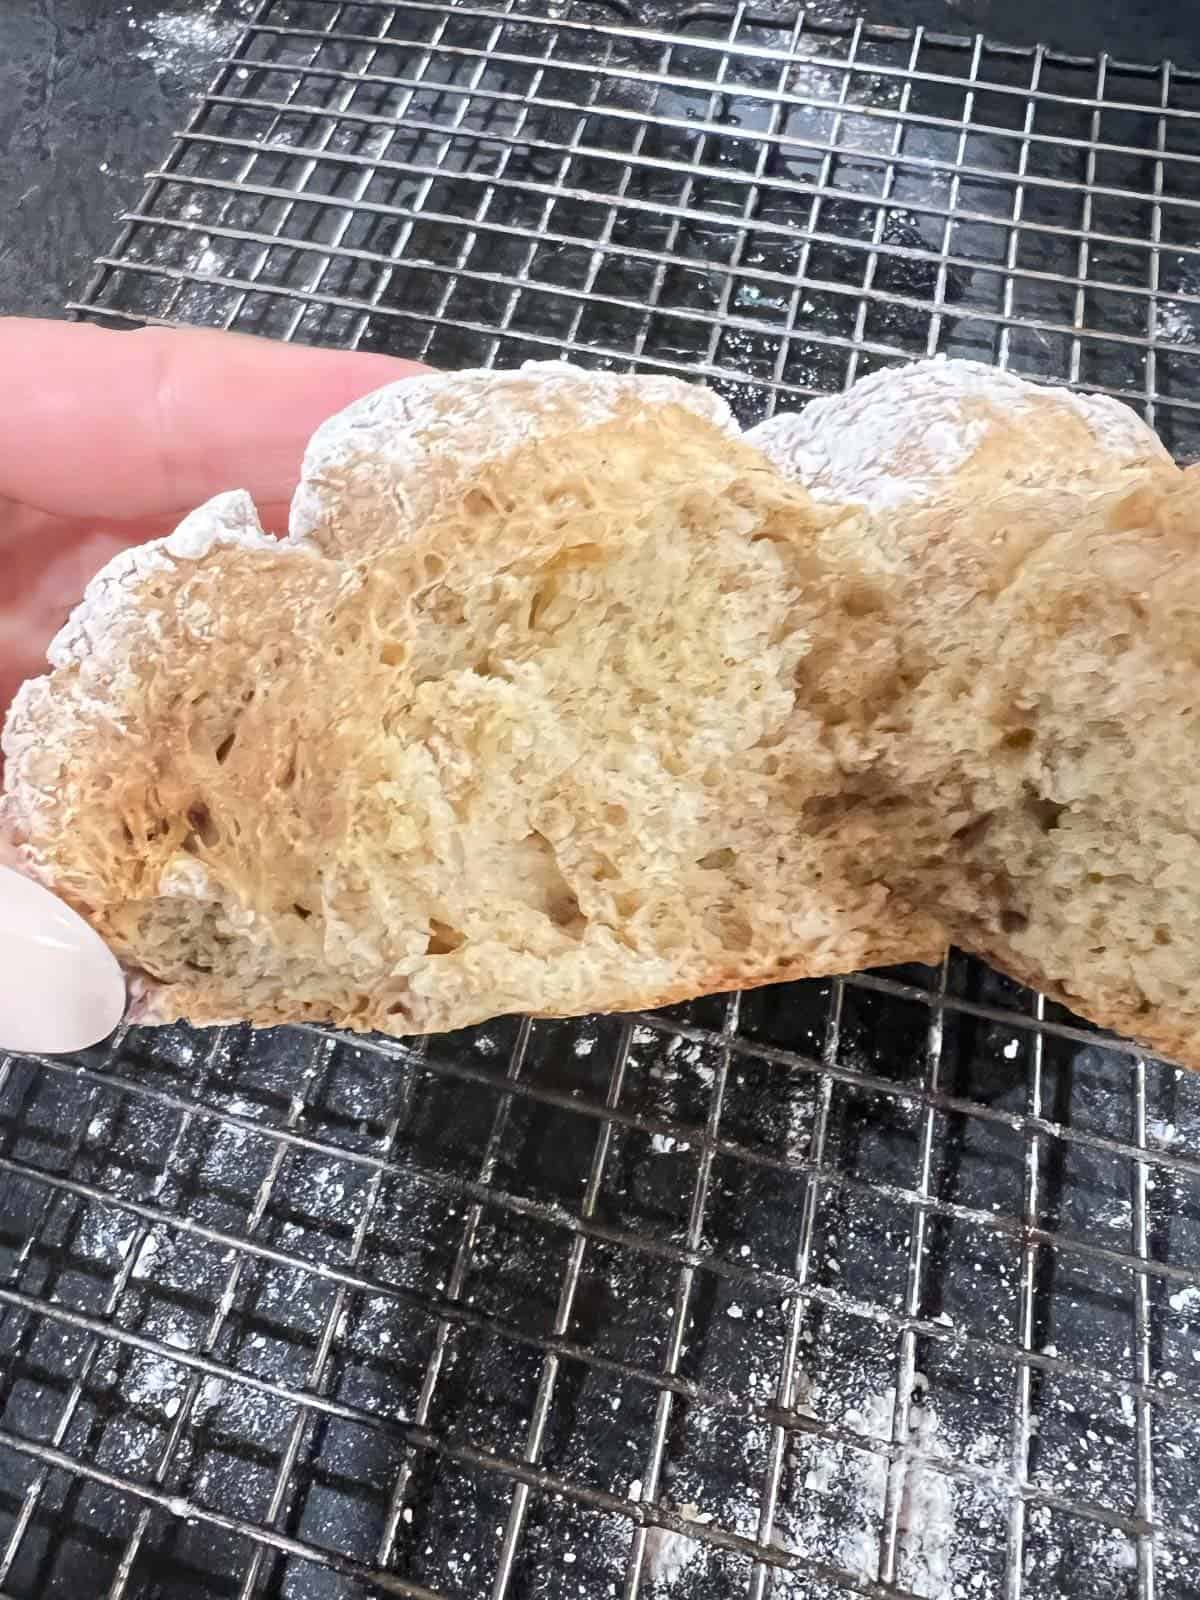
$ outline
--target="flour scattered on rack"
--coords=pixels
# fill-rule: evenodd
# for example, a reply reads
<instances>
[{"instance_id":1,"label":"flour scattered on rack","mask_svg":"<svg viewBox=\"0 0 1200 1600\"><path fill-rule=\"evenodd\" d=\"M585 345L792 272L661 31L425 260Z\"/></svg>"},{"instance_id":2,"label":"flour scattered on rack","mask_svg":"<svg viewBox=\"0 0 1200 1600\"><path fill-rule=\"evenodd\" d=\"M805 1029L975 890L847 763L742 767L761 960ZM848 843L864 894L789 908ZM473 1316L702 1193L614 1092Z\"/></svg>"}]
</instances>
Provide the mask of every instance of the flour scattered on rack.
<instances>
[{"instance_id":1,"label":"flour scattered on rack","mask_svg":"<svg viewBox=\"0 0 1200 1600\"><path fill-rule=\"evenodd\" d=\"M1197 341L1196 308L1165 299L1157 304L1155 315L1155 338L1177 344L1191 344Z\"/></svg>"},{"instance_id":2,"label":"flour scattered on rack","mask_svg":"<svg viewBox=\"0 0 1200 1600\"><path fill-rule=\"evenodd\" d=\"M207 242L197 255L194 265L194 271L203 276L209 276L223 272L227 263L225 253L210 242Z\"/></svg>"},{"instance_id":3,"label":"flour scattered on rack","mask_svg":"<svg viewBox=\"0 0 1200 1600\"><path fill-rule=\"evenodd\" d=\"M106 1206L90 1206L84 1211L76 1241L76 1248L82 1256L102 1266L123 1260L137 1232L128 1214Z\"/></svg>"},{"instance_id":4,"label":"flour scattered on rack","mask_svg":"<svg viewBox=\"0 0 1200 1600\"><path fill-rule=\"evenodd\" d=\"M137 51L139 59L152 64L158 73L191 76L199 63L204 67L219 54L232 49L239 31L239 22L230 17L220 0L209 0L208 4L192 8L186 15L167 8L142 22L140 30L149 35L148 41Z\"/></svg>"},{"instance_id":5,"label":"flour scattered on rack","mask_svg":"<svg viewBox=\"0 0 1200 1600\"><path fill-rule=\"evenodd\" d=\"M988 1570L980 1549L980 1530L1004 1503L999 1486L956 1482L936 1471L936 1460L965 1459L984 1468L1002 1466L1003 1444L986 1433L971 1442L943 1434L933 1406L916 1404L911 1417L912 1451L921 1458L909 1466L901 1514L901 1584L926 1600L969 1600L985 1592ZM774 1543L786 1552L836 1564L857 1578L874 1581L888 1464L883 1453L847 1451L833 1443L817 1440L804 1458L807 1464L777 1516ZM652 1595L665 1598L690 1593L710 1558L710 1548L700 1539L656 1526L647 1539L644 1576ZM734 1504L722 1503L719 1515L695 1500L672 1500L670 1509L701 1527L715 1523L753 1537L759 1516L759 1495L749 1486ZM890 1440L895 1392L864 1395L845 1415L845 1425L867 1439ZM771 1593L775 1600L801 1600L812 1592L811 1575L776 1569ZM742 1456L742 1477L753 1483L761 1462ZM668 1473L667 1493L677 1496L680 1473ZM625 1545L613 1539L612 1559L618 1563Z\"/></svg>"}]
</instances>

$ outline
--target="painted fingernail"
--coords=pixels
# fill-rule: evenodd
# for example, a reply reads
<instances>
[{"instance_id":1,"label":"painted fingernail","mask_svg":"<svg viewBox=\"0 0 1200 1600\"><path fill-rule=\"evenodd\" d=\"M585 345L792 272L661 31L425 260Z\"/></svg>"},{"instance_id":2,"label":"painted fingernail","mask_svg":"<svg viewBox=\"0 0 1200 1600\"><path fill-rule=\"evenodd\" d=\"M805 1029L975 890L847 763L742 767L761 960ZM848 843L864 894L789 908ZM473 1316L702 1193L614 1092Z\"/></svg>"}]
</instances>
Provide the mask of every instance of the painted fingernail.
<instances>
[{"instance_id":1,"label":"painted fingernail","mask_svg":"<svg viewBox=\"0 0 1200 1600\"><path fill-rule=\"evenodd\" d=\"M66 1053L88 1047L107 1037L122 1019L126 1002L125 980L115 957L96 933L73 910L46 889L9 868L0 865L0 1049L15 1052Z\"/></svg>"}]
</instances>

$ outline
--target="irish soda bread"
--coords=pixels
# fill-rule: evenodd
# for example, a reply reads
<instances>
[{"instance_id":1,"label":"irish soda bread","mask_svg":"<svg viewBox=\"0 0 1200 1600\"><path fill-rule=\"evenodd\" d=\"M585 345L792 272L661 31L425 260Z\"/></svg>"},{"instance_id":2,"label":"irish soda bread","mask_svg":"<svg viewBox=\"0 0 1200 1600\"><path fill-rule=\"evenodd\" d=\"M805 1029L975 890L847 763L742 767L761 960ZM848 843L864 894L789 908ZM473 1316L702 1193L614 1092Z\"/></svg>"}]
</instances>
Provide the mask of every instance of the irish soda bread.
<instances>
[{"instance_id":1,"label":"irish soda bread","mask_svg":"<svg viewBox=\"0 0 1200 1600\"><path fill-rule=\"evenodd\" d=\"M369 397L319 430L307 454L289 544L262 535L247 497L229 493L194 513L168 541L130 552L106 568L50 651L54 673L23 688L6 728L6 818L30 868L82 911L129 966L150 980L143 1015L270 1022L310 1018L401 1033L448 1029L514 1009L556 1014L644 1006L731 986L939 953L944 935L805 822L806 806L836 807L841 774L801 687L807 667L835 647L846 575L822 569L813 540L829 515L746 445L719 398L676 381L589 375L556 365L408 381Z\"/></svg>"},{"instance_id":2,"label":"irish soda bread","mask_svg":"<svg viewBox=\"0 0 1200 1600\"><path fill-rule=\"evenodd\" d=\"M1198 1063L1200 807L1191 778L1198 646L1197 486L1127 409L952 361L892 371L741 436L718 398L671 380L581 374L561 365L407 381L361 402L320 430L309 449L287 545L264 537L247 497L227 494L190 517L170 540L122 556L99 577L51 652L52 674L24 688L9 718L3 823L31 870L83 912L136 975L147 1017L318 1019L401 1034L450 1028L510 1010L556 1014L651 1005L709 990L938 955L949 936L1103 1022Z\"/></svg>"}]
</instances>

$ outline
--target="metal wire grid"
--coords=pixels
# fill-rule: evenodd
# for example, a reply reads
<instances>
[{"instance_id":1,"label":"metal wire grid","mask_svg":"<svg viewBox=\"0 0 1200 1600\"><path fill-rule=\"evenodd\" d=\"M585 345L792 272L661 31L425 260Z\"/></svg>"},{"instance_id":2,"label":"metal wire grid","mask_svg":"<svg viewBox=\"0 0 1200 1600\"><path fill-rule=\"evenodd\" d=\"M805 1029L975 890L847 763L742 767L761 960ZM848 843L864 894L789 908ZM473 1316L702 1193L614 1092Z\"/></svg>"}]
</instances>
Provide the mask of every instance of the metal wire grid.
<instances>
[{"instance_id":1,"label":"metal wire grid","mask_svg":"<svg viewBox=\"0 0 1200 1600\"><path fill-rule=\"evenodd\" d=\"M603 1594L615 1575L637 1594L654 1530L684 1530L702 1553L692 1593L830 1593L837 1566L778 1538L781 1501L821 1514L787 1448L818 1439L888 1464L879 1520L882 1582L837 1575L845 1593L902 1595L904 1477L936 1475L992 1517L967 1534L980 1593L1072 1593L1060 1561L1048 1587L1021 1586L1029 1518L1056 1512L1074 1526L1088 1594L1109 1594L1089 1557L1114 1532L1140 1553L1126 1586L1151 1584L1157 1554L1163 1593L1192 1593L1194 1463L1163 1452L1194 1449L1198 1397L1177 1368L1190 1354L1185 1309L1198 1279L1168 1246L1194 1232L1196 1160L1146 1135L1150 1107L1195 1122L1193 1080L1092 1046L1081 1063L1077 1030L946 990L979 982L964 962L923 988L884 977L712 1003L659 1017L576 1026L519 1023L416 1050L380 1041L362 1048L322 1035L128 1037L94 1060L5 1064L7 1211L36 1215L37 1227L8 1243L6 1351L11 1365L0 1444L11 1466L12 1513L1 1570L18 1593L80 1592L81 1558L105 1574L93 1593L184 1592L332 1593L295 1577L301 1561L362 1582L336 1592ZM990 1407L1007 1420L1011 1458L974 1462L914 1450L904 1421L918 1369L945 1406ZM836 1382L857 1340L883 1378L894 1362L897 1425L889 1441L836 1416ZM675 1479L723 1490L729 1470L719 1455L689 1460L716 1420L722 1447L752 1436L759 1456L710 1523L661 1476L677 1451ZM1062 1214L1106 1189L1088 1164L1106 1160L1127 1178L1132 1232L1101 1244ZM459 1572L451 1548L420 1547L414 1508L446 1538L449 1512L504 1525ZM1085 1493L1056 1486L1076 1439L1046 1440L1078 1403L1099 1454ZM594 1449L601 1414L615 1396L627 1412L615 1460ZM862 1057L883 1026L907 1032L883 1073ZM769 1044L806 1022L824 1037L812 1053ZM1022 1268L982 1294L977 1272L1008 1257ZM850 1214L863 1230L839 1262L830 1235ZM1048 1074L1074 1120L1061 1124L1041 1108ZM968 1374L983 1367L1008 1380L981 1400ZM881 1147L862 1169L849 1151L865 1130ZM982 1100L950 1088L961 1076L994 1092ZM1154 1462L1168 1470L1157 1509L1149 1493ZM576 1584L548 1583L565 1553ZM1023 1206L983 1198L1021 1185ZM424 1260L405 1261L404 1234L418 1238ZM1052 1207L1039 1189L1043 1162L1052 1167ZM682 1040L697 1054L668 1078ZM983 1163L968 1148L984 1129Z\"/></svg>"},{"instance_id":2,"label":"metal wire grid","mask_svg":"<svg viewBox=\"0 0 1200 1600\"><path fill-rule=\"evenodd\" d=\"M1200 79L1192 73L1062 57L880 28L832 29L799 16L697 7L659 27L615 6L502 7L280 0L264 5L83 298L93 315L210 321L305 338L401 349L444 365L558 356L702 375L727 391L747 417L843 383L899 356L944 352L980 357L1117 395L1145 408L1180 455L1196 451L1195 310L1200 301L1196 223L1200 201Z\"/></svg>"},{"instance_id":3,"label":"metal wire grid","mask_svg":"<svg viewBox=\"0 0 1200 1600\"><path fill-rule=\"evenodd\" d=\"M0 1071L0 1588L5 1594L555 1596L1196 1596L1200 1242L1200 1079L1134 1056L1008 982L956 956L941 971L864 975L589 1024L505 1023L413 1048L310 1031L128 1034L72 1063L7 1059ZM1192 451L1199 84L1192 75L752 11L647 12L277 0L264 4L87 290L81 309L119 321L195 321L414 354L448 365L550 356L704 374L749 418L907 355L942 348L1109 392L1142 405L1179 454Z\"/></svg>"}]
</instances>

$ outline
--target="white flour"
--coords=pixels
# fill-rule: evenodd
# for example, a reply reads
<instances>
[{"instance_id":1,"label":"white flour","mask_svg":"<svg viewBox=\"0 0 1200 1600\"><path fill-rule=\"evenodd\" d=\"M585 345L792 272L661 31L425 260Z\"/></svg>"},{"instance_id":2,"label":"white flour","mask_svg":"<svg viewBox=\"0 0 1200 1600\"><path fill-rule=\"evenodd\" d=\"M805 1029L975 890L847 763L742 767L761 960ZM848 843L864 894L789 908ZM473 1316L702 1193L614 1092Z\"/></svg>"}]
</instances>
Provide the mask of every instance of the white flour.
<instances>
[{"instance_id":1,"label":"white flour","mask_svg":"<svg viewBox=\"0 0 1200 1600\"><path fill-rule=\"evenodd\" d=\"M1197 338L1196 314L1199 308L1164 299L1156 304L1154 335L1156 339L1177 344L1194 344Z\"/></svg>"},{"instance_id":2,"label":"white flour","mask_svg":"<svg viewBox=\"0 0 1200 1600\"><path fill-rule=\"evenodd\" d=\"M644 1569L647 1582L657 1591L669 1593L676 1589L680 1580L699 1558L702 1564L706 1548L698 1541L675 1531L654 1527L647 1534ZM694 1521L705 1523L713 1521L711 1515L700 1512L696 1506L690 1503L679 1508L680 1514Z\"/></svg>"},{"instance_id":3,"label":"white flour","mask_svg":"<svg viewBox=\"0 0 1200 1600\"><path fill-rule=\"evenodd\" d=\"M937 1470L937 1461L964 1458L982 1467L1000 1466L1003 1454L1002 1442L985 1433L969 1443L943 1437L936 1407L919 1399L925 1381L918 1376L909 1418L910 1457L904 1479L899 1516L899 1569L902 1585L931 1600L954 1600L978 1592L986 1566L985 1537L1003 1503L1002 1490L989 1484L953 1479ZM778 1541L794 1553L829 1560L864 1580L876 1577L888 1475L888 1458L882 1454L817 1439L809 1442L802 1455L807 1465L803 1482L779 1520ZM895 1390L870 1395L843 1416L843 1426L860 1437L887 1442L892 1434Z\"/></svg>"},{"instance_id":4,"label":"white flour","mask_svg":"<svg viewBox=\"0 0 1200 1600\"><path fill-rule=\"evenodd\" d=\"M813 401L800 413L780 413L748 431L746 438L764 452L783 473L801 480L815 499L837 502L861 500L875 509L894 508L928 496L973 455L991 426L1048 395L1084 420L1100 444L1118 456L1143 457L1154 445L1154 437L1132 410L1107 397L1075 394L1063 389L1046 390L981 363L938 358L880 372L859 381L851 392Z\"/></svg>"},{"instance_id":5,"label":"white flour","mask_svg":"<svg viewBox=\"0 0 1200 1600\"><path fill-rule=\"evenodd\" d=\"M232 48L240 27L236 19L222 16L219 0L210 0L209 4L192 9L186 14L166 9L137 25L138 19L131 17L131 26L147 36L146 41L137 51L138 58L153 65L156 72L187 76L195 72L197 64L206 71L215 57Z\"/></svg>"},{"instance_id":6,"label":"white flour","mask_svg":"<svg viewBox=\"0 0 1200 1600\"><path fill-rule=\"evenodd\" d=\"M137 1233L129 1215L118 1210L91 1204L84 1212L76 1240L76 1248L81 1256L102 1265L110 1265L122 1261Z\"/></svg>"},{"instance_id":7,"label":"white flour","mask_svg":"<svg viewBox=\"0 0 1200 1600\"><path fill-rule=\"evenodd\" d=\"M535 440L551 420L568 414L576 426L598 425L610 419L620 408L675 403L686 407L731 434L739 431L726 404L714 393L674 379L650 376L636 379L567 366L559 362L527 362L518 372L466 371L394 383L350 405L316 430L305 452L301 481L291 505L290 538L295 541L314 539L325 548L338 549L337 529L358 506L379 502L387 507L393 541L421 525L469 474Z\"/></svg>"},{"instance_id":8,"label":"white flour","mask_svg":"<svg viewBox=\"0 0 1200 1600\"><path fill-rule=\"evenodd\" d=\"M162 1233L158 1230L152 1230L143 1241L130 1273L134 1279L142 1279L152 1276L162 1240Z\"/></svg>"},{"instance_id":9,"label":"white flour","mask_svg":"<svg viewBox=\"0 0 1200 1600\"><path fill-rule=\"evenodd\" d=\"M210 242L198 254L192 266L192 270L198 274L210 276L220 274L225 271L227 264L224 254Z\"/></svg>"},{"instance_id":10,"label":"white flour","mask_svg":"<svg viewBox=\"0 0 1200 1600\"><path fill-rule=\"evenodd\" d=\"M186 1374L183 1368L170 1361L136 1351L124 1382L124 1394L128 1401L135 1405L161 1408L163 1415L168 1419L173 1418L178 1411L186 1381Z\"/></svg>"}]
</instances>

